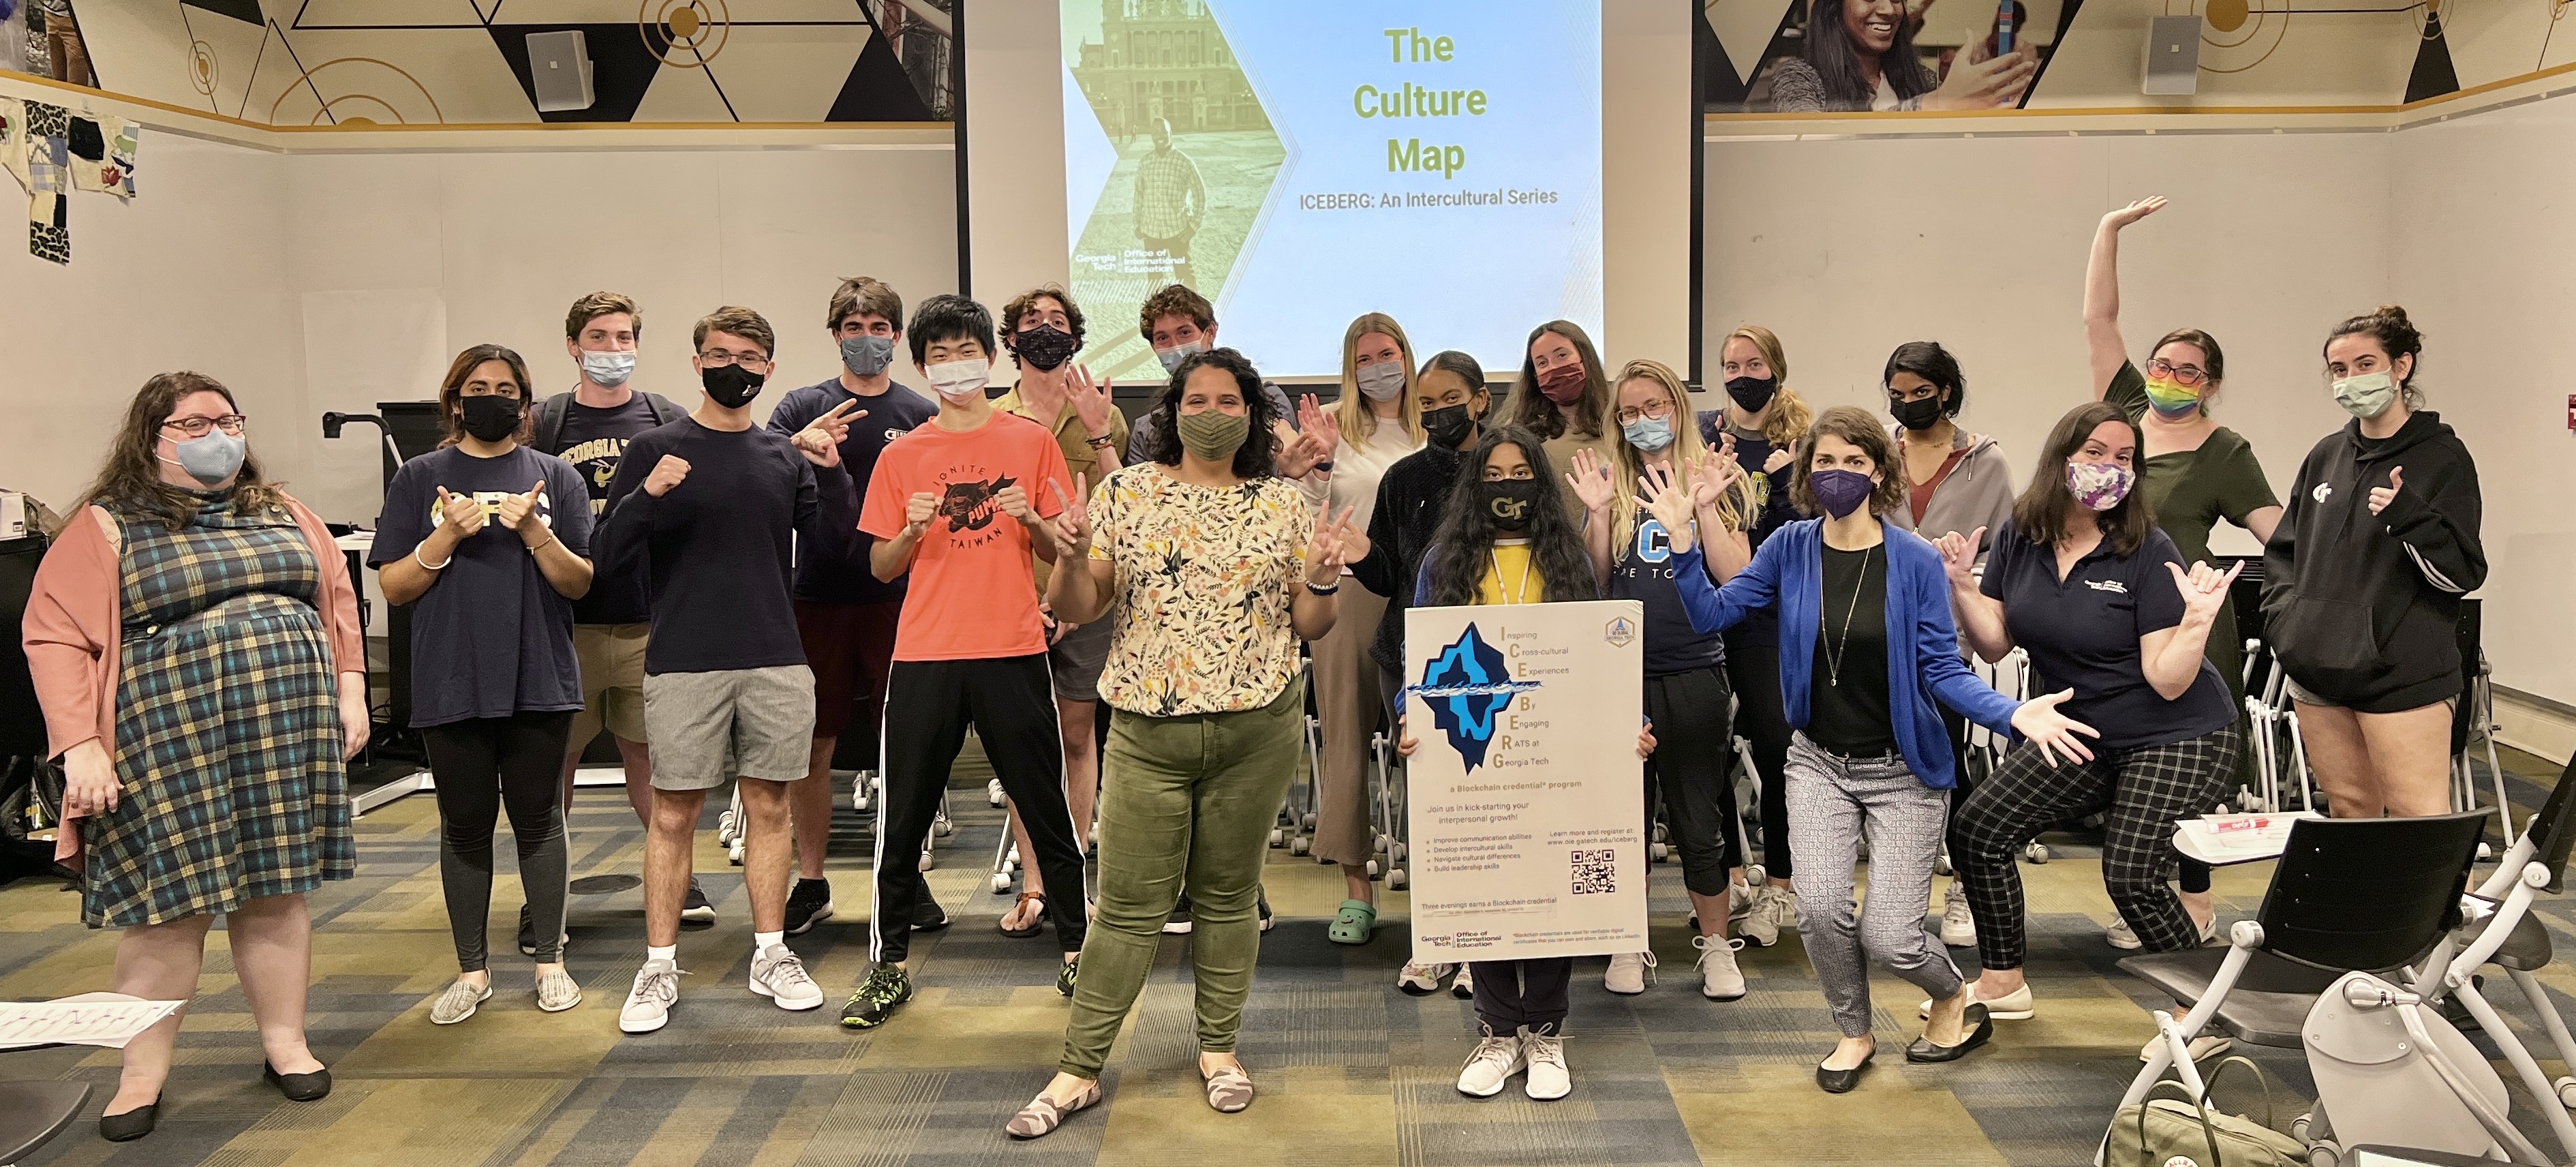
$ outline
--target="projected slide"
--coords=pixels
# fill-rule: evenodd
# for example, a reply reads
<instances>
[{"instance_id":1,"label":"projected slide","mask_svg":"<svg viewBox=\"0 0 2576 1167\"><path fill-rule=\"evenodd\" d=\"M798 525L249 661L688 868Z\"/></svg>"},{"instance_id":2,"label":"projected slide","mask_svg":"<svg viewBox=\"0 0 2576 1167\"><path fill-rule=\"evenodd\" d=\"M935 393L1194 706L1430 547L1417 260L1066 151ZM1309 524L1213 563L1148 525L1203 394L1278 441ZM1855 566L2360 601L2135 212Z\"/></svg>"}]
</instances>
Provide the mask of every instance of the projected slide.
<instances>
[{"instance_id":1,"label":"projected slide","mask_svg":"<svg viewBox=\"0 0 2576 1167\"><path fill-rule=\"evenodd\" d=\"M1072 288L1093 324L1083 359L1110 377L1158 379L1161 369L1130 323L1148 294L1172 281L1192 286L1216 305L1221 342L1243 350L1270 376L1338 376L1344 327L1360 312L1387 311L1405 327L1419 356L1450 347L1469 351L1497 375L1516 372L1527 332L1549 319L1569 318L1602 337L1600 19L1598 4L1553 0L1062 0L1066 169Z\"/></svg>"}]
</instances>

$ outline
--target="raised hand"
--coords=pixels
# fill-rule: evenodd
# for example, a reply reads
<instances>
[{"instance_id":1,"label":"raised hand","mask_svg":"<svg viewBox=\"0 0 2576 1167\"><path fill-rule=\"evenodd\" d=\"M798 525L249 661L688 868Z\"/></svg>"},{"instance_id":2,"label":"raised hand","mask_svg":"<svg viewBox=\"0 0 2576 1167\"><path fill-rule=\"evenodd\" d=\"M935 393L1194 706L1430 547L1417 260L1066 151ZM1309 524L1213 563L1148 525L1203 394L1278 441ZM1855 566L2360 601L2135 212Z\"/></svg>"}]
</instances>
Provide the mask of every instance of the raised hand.
<instances>
[{"instance_id":1,"label":"raised hand","mask_svg":"<svg viewBox=\"0 0 2576 1167\"><path fill-rule=\"evenodd\" d=\"M519 535L523 541L533 545L540 544L552 536L545 520L536 515L537 508L545 493L545 483L540 479L529 492L504 496L498 508L497 518L501 525Z\"/></svg>"},{"instance_id":2,"label":"raised hand","mask_svg":"<svg viewBox=\"0 0 2576 1167\"><path fill-rule=\"evenodd\" d=\"M1766 475L1776 474L1789 467L1794 460L1794 450L1785 447L1775 447L1765 460L1763 470Z\"/></svg>"},{"instance_id":3,"label":"raised hand","mask_svg":"<svg viewBox=\"0 0 2576 1167\"><path fill-rule=\"evenodd\" d=\"M1689 551L1693 544L1693 491L1685 485L1676 485L1668 468L1648 467L1638 480L1641 500L1647 509L1665 528L1672 551L1678 554Z\"/></svg>"},{"instance_id":4,"label":"raised hand","mask_svg":"<svg viewBox=\"0 0 2576 1167\"><path fill-rule=\"evenodd\" d=\"M1331 457L1339 435L1339 428L1333 417L1322 409L1315 394L1309 394L1302 396L1297 406L1298 424L1301 438L1314 437L1320 451L1317 461Z\"/></svg>"},{"instance_id":5,"label":"raised hand","mask_svg":"<svg viewBox=\"0 0 2576 1167\"><path fill-rule=\"evenodd\" d=\"M1939 87L1921 98L1921 108L1928 110L1997 108L2014 105L2038 68L2036 54L2019 49L1999 57L1992 55L1991 46L1979 37L1984 30L1972 27L1962 42L1970 46L1954 63Z\"/></svg>"},{"instance_id":6,"label":"raised hand","mask_svg":"<svg viewBox=\"0 0 2576 1167\"><path fill-rule=\"evenodd\" d=\"M792 441L802 454L814 465L826 468L840 464L839 444L845 440L850 424L867 416L867 411L856 409L856 400L843 402L810 423L793 436Z\"/></svg>"},{"instance_id":7,"label":"raised hand","mask_svg":"<svg viewBox=\"0 0 2576 1167\"><path fill-rule=\"evenodd\" d=\"M2017 707L2011 718L2012 727L2041 750L2052 768L2057 766L2061 755L2068 761L2090 761L2094 756L2076 735L2100 737L2099 730L2066 717L2056 708L2074 695L2072 688L2030 699Z\"/></svg>"},{"instance_id":8,"label":"raised hand","mask_svg":"<svg viewBox=\"0 0 2576 1167\"><path fill-rule=\"evenodd\" d=\"M908 497L906 506L908 532L916 536L924 534L937 514L939 497L929 492L917 492Z\"/></svg>"},{"instance_id":9,"label":"raised hand","mask_svg":"<svg viewBox=\"0 0 2576 1167\"><path fill-rule=\"evenodd\" d=\"M1728 434L1717 452L1704 454L1690 466L1694 507L1715 508L1744 476L1744 471L1733 455L1733 438Z\"/></svg>"},{"instance_id":10,"label":"raised hand","mask_svg":"<svg viewBox=\"0 0 2576 1167\"><path fill-rule=\"evenodd\" d=\"M1616 494L1610 471L1595 451L1587 447L1578 449L1571 458L1571 469L1565 478L1588 513L1599 514L1607 512L1612 505Z\"/></svg>"},{"instance_id":11,"label":"raised hand","mask_svg":"<svg viewBox=\"0 0 2576 1167\"><path fill-rule=\"evenodd\" d=\"M1302 478L1314 469L1315 465L1330 456L1332 447L1330 438L1319 437L1312 429L1299 433L1296 439L1277 456L1277 469L1280 476L1292 479ZM1328 423L1322 430L1326 433L1336 433Z\"/></svg>"},{"instance_id":12,"label":"raised hand","mask_svg":"<svg viewBox=\"0 0 2576 1167\"><path fill-rule=\"evenodd\" d=\"M2368 493L2368 508L2373 515L2381 514L2387 506L2391 503L2402 486L2402 466L2392 466L2389 475L2389 484L2385 487L2373 487Z\"/></svg>"},{"instance_id":13,"label":"raised hand","mask_svg":"<svg viewBox=\"0 0 2576 1167\"><path fill-rule=\"evenodd\" d=\"M1969 533L1951 532L1940 537L1935 544L1940 553L1945 574L1954 588L1972 590L1975 586L1973 572L1976 556L1987 528L1981 526Z\"/></svg>"},{"instance_id":14,"label":"raised hand","mask_svg":"<svg viewBox=\"0 0 2576 1167\"><path fill-rule=\"evenodd\" d=\"M486 526L487 516L480 502L470 495L454 495L441 486L437 488L443 523L460 540L478 534Z\"/></svg>"},{"instance_id":15,"label":"raised hand","mask_svg":"<svg viewBox=\"0 0 2576 1167\"><path fill-rule=\"evenodd\" d=\"M1347 508L1336 518L1327 502L1319 515L1306 549L1307 581L1313 587L1332 587L1349 557L1349 551L1355 541L1365 555L1366 539L1351 527L1357 506Z\"/></svg>"},{"instance_id":16,"label":"raised hand","mask_svg":"<svg viewBox=\"0 0 2576 1167\"><path fill-rule=\"evenodd\" d=\"M2242 571L2245 561L2240 561L2223 573L2205 563L2195 563L2187 575L2178 563L2167 563L2185 604L2185 619L2199 617L2213 619L2228 596L2230 586Z\"/></svg>"},{"instance_id":17,"label":"raised hand","mask_svg":"<svg viewBox=\"0 0 2576 1167\"><path fill-rule=\"evenodd\" d=\"M690 464L679 456L666 454L662 456L648 476L642 488L648 495L658 498L666 496L669 492L684 481L690 471Z\"/></svg>"},{"instance_id":18,"label":"raised hand","mask_svg":"<svg viewBox=\"0 0 2576 1167\"><path fill-rule=\"evenodd\" d=\"M1068 396L1087 433L1095 437L1104 437L1110 434L1110 416L1114 407L1111 398L1112 382L1105 379L1096 382L1087 366L1076 364L1069 367L1065 380Z\"/></svg>"},{"instance_id":19,"label":"raised hand","mask_svg":"<svg viewBox=\"0 0 2576 1167\"><path fill-rule=\"evenodd\" d=\"M1088 551L1093 530L1087 511L1087 477L1078 472L1074 492L1068 497L1059 479L1048 479L1048 487L1055 492L1060 505L1060 512L1052 522L1059 549L1067 553L1080 554Z\"/></svg>"},{"instance_id":20,"label":"raised hand","mask_svg":"<svg viewBox=\"0 0 2576 1167\"><path fill-rule=\"evenodd\" d=\"M2156 195L2140 199L2105 214L2101 224L2116 231L2138 222L2166 206L2169 201L2164 196Z\"/></svg>"}]
</instances>

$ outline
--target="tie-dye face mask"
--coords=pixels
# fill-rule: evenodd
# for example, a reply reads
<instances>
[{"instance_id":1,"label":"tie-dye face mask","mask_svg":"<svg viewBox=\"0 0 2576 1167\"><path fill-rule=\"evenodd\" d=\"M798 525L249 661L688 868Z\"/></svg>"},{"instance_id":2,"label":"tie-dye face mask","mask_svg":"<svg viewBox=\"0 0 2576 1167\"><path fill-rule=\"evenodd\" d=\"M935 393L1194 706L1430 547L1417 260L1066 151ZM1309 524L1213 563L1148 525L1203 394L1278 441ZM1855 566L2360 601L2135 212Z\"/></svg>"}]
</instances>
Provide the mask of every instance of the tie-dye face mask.
<instances>
[{"instance_id":1,"label":"tie-dye face mask","mask_svg":"<svg viewBox=\"0 0 2576 1167\"><path fill-rule=\"evenodd\" d=\"M2150 406L2158 416L2170 421L2183 420L2198 412L2201 406L2200 388L2186 386L2172 379L2151 376L2146 378L2144 392Z\"/></svg>"},{"instance_id":2,"label":"tie-dye face mask","mask_svg":"<svg viewBox=\"0 0 2576 1167\"><path fill-rule=\"evenodd\" d=\"M2134 485L2135 475L2130 468L2113 463L2070 462L2066 463L2066 475L2070 491L2075 500L2090 510L2100 512L2115 508L2126 497Z\"/></svg>"}]
</instances>

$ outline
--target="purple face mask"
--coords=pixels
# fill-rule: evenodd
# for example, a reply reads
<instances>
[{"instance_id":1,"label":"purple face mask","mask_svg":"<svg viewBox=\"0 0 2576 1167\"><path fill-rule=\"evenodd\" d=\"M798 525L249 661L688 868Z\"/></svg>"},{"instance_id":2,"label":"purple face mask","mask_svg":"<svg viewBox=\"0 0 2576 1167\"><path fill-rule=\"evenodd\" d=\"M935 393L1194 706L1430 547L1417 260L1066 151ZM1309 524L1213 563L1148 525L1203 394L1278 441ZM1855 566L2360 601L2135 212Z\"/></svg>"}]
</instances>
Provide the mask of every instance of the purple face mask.
<instances>
[{"instance_id":1,"label":"purple face mask","mask_svg":"<svg viewBox=\"0 0 2576 1167\"><path fill-rule=\"evenodd\" d=\"M2071 495L2082 505L2095 512L2107 511L2119 505L2134 486L2135 474L2130 468L2112 463L2090 463L2069 461L2066 466L2066 476Z\"/></svg>"},{"instance_id":2,"label":"purple face mask","mask_svg":"<svg viewBox=\"0 0 2576 1167\"><path fill-rule=\"evenodd\" d=\"M1833 517L1838 519L1847 516L1866 502L1876 487L1868 475L1848 470L1832 469L1811 473L1810 489L1819 504Z\"/></svg>"}]
</instances>

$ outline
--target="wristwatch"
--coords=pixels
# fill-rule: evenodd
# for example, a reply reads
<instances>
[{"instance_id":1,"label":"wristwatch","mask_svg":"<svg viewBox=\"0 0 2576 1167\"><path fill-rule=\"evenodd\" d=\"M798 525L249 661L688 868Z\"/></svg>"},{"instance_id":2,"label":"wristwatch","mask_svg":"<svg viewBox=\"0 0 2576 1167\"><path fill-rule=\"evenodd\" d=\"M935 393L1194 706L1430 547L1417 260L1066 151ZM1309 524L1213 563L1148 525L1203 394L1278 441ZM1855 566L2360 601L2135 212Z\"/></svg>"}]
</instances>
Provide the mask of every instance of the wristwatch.
<instances>
[{"instance_id":1,"label":"wristwatch","mask_svg":"<svg viewBox=\"0 0 2576 1167\"><path fill-rule=\"evenodd\" d=\"M1086 445L1091 448L1098 449L1105 449L1115 445L1116 441L1114 435L1103 435L1086 439Z\"/></svg>"}]
</instances>

